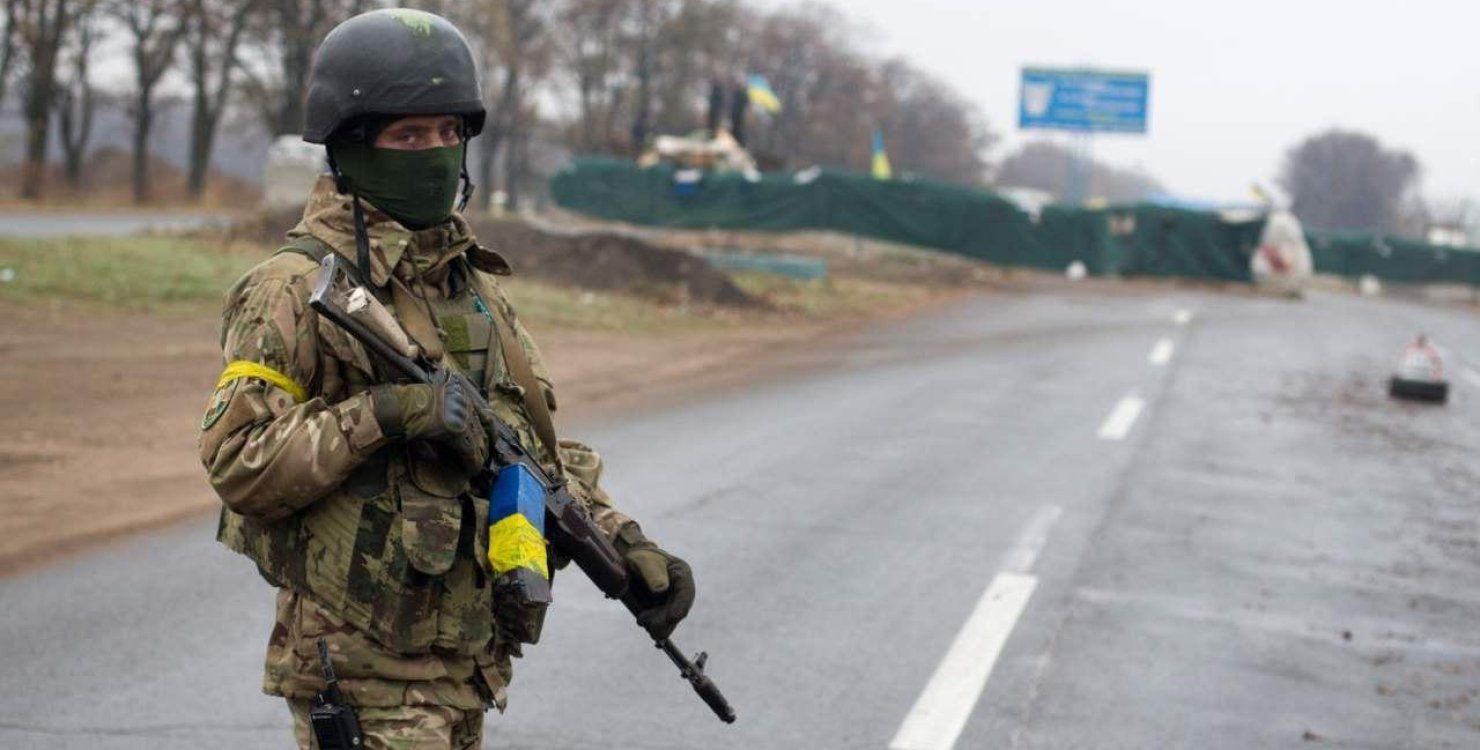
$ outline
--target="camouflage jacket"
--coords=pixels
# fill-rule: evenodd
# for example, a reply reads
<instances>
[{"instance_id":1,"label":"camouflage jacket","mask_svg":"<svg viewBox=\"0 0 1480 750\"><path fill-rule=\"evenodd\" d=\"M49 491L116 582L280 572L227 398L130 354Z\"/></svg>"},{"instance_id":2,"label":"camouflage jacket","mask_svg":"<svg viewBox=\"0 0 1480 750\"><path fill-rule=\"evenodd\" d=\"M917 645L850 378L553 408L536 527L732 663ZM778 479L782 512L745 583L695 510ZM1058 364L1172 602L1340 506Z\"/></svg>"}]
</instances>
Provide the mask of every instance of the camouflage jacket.
<instances>
[{"instance_id":1,"label":"camouflage jacket","mask_svg":"<svg viewBox=\"0 0 1480 750\"><path fill-rule=\"evenodd\" d=\"M437 704L471 709L492 702L501 706L517 644L500 637L492 615L487 558L487 500L470 491L467 472L424 444L389 441L375 421L366 389L388 378L358 344L306 306L319 265L301 252L278 253L248 272L227 294L221 341L226 366L201 423L200 454L211 484L224 503L219 537L227 546L252 558L269 581L282 588L263 688L271 694L305 698L321 688L314 641L327 637L350 700L360 705ZM558 462L535 437L521 397L492 332L490 314L502 314L515 330L552 410L556 402L542 358L493 276L510 273L502 257L477 245L460 216L436 228L413 233L373 209L365 215L371 251L369 281L385 293L399 322L428 354L460 369L484 389L494 410L550 468L563 467L574 491L610 535L626 520L598 487L599 456L577 443L562 440ZM350 202L322 177L289 239L312 238L349 259L356 257Z\"/></svg>"}]
</instances>

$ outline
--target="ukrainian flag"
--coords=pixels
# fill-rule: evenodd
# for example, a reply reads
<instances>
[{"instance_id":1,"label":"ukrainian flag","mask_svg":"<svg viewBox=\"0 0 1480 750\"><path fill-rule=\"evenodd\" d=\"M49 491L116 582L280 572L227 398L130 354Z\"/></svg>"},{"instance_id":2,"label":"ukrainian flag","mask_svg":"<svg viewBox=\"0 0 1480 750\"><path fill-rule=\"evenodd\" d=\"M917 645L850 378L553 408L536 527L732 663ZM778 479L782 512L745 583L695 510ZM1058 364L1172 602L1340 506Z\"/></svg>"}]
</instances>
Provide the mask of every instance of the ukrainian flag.
<instances>
[{"instance_id":1,"label":"ukrainian flag","mask_svg":"<svg viewBox=\"0 0 1480 750\"><path fill-rule=\"evenodd\" d=\"M749 100L756 105L769 113L775 114L783 108L780 100L771 88L764 76L757 74L751 74L748 78L747 88Z\"/></svg>"},{"instance_id":2,"label":"ukrainian flag","mask_svg":"<svg viewBox=\"0 0 1480 750\"><path fill-rule=\"evenodd\" d=\"M527 467L517 464L500 469L490 496L488 558L497 577L523 568L537 574L546 581L550 579L544 533L544 487Z\"/></svg>"},{"instance_id":3,"label":"ukrainian flag","mask_svg":"<svg viewBox=\"0 0 1480 750\"><path fill-rule=\"evenodd\" d=\"M880 180L887 180L892 178L892 168L885 149L883 135L881 130L875 129L873 136L873 148L872 171L873 177Z\"/></svg>"}]
</instances>

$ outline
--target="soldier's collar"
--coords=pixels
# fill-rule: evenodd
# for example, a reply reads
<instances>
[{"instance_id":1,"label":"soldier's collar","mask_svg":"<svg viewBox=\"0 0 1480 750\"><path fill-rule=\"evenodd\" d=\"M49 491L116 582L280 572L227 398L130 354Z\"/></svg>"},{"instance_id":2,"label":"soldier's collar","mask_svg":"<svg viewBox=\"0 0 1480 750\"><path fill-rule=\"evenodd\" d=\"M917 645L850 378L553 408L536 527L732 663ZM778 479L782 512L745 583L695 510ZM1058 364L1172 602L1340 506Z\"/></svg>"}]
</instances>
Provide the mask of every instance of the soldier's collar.
<instances>
[{"instance_id":1,"label":"soldier's collar","mask_svg":"<svg viewBox=\"0 0 1480 750\"><path fill-rule=\"evenodd\" d=\"M512 268L506 259L496 251L474 242L466 249L466 255L470 264L478 270L498 276L507 276L512 274Z\"/></svg>"},{"instance_id":2,"label":"soldier's collar","mask_svg":"<svg viewBox=\"0 0 1480 750\"><path fill-rule=\"evenodd\" d=\"M366 232L370 253L370 280L376 287L384 287L389 281L396 267L415 243L433 243L437 246L445 245L453 256L466 251L474 266L491 273L508 272L508 264L496 253L478 248L464 218L455 213L447 224L421 231L410 230L367 203L362 203L365 213ZM306 204L302 221L293 232L310 234L323 241L345 258L355 262L357 255L351 197L337 192L331 176L321 175Z\"/></svg>"}]
</instances>

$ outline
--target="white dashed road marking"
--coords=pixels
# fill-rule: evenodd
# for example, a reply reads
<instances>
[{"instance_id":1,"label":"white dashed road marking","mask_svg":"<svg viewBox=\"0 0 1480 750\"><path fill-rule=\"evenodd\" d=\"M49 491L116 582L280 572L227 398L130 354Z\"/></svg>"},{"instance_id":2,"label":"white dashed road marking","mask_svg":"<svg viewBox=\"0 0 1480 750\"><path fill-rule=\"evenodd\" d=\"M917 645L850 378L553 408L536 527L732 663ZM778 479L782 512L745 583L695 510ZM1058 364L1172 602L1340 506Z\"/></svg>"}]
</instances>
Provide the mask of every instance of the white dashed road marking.
<instances>
[{"instance_id":1,"label":"white dashed road marking","mask_svg":"<svg viewBox=\"0 0 1480 750\"><path fill-rule=\"evenodd\" d=\"M1174 352L1175 346L1173 341L1169 338L1161 338L1153 347L1148 356L1148 360L1150 364L1158 366L1163 366L1169 363Z\"/></svg>"},{"instance_id":2,"label":"white dashed road marking","mask_svg":"<svg viewBox=\"0 0 1480 750\"><path fill-rule=\"evenodd\" d=\"M1476 387L1480 387L1480 372L1472 368L1466 368L1464 371L1466 378L1470 384Z\"/></svg>"},{"instance_id":3,"label":"white dashed road marking","mask_svg":"<svg viewBox=\"0 0 1480 750\"><path fill-rule=\"evenodd\" d=\"M1007 557L1004 571L996 575L983 594L889 745L890 750L952 750L965 726L1017 621L1026 607L1037 585L1037 578L1028 573L1046 542L1049 531L1063 511L1059 506L1045 506L1030 520Z\"/></svg>"},{"instance_id":4,"label":"white dashed road marking","mask_svg":"<svg viewBox=\"0 0 1480 750\"><path fill-rule=\"evenodd\" d=\"M1111 411L1099 428L1098 434L1101 439L1114 440L1120 440L1126 437L1145 405L1144 400L1134 395L1129 395L1122 398Z\"/></svg>"},{"instance_id":5,"label":"white dashed road marking","mask_svg":"<svg viewBox=\"0 0 1480 750\"><path fill-rule=\"evenodd\" d=\"M1003 570L993 578L888 746L892 750L951 750L965 727L1007 641L1036 588L1038 579L1030 572L1047 540L1049 531L1063 512L1059 506L1045 506L1032 518L1004 559ZM1145 400L1134 394L1122 397L1099 427L1099 438L1109 440L1124 440L1145 407ZM1170 362L1176 347L1171 337L1158 340L1147 357L1151 365L1164 366ZM1178 309L1172 317L1175 324L1186 326L1193 318L1190 309Z\"/></svg>"},{"instance_id":6,"label":"white dashed road marking","mask_svg":"<svg viewBox=\"0 0 1480 750\"><path fill-rule=\"evenodd\" d=\"M1174 323L1180 326L1185 326L1193 319L1193 312L1189 309L1184 308L1176 310L1172 317Z\"/></svg>"},{"instance_id":7,"label":"white dashed road marking","mask_svg":"<svg viewBox=\"0 0 1480 750\"><path fill-rule=\"evenodd\" d=\"M1049 531L1062 514L1062 507L1050 505L1042 507L1020 534L1017 543L1005 558L1001 569L1006 571L1025 574L1031 571L1048 538Z\"/></svg>"}]
</instances>

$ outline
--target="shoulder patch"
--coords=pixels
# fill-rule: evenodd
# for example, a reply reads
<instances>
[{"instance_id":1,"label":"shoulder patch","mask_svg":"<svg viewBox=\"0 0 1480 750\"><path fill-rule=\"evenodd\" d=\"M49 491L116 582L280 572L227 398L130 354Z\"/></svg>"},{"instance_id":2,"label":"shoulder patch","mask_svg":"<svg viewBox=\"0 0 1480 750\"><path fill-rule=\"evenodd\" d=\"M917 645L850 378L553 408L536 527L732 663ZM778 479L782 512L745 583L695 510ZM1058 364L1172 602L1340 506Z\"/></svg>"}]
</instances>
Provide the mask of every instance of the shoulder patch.
<instances>
[{"instance_id":1,"label":"shoulder patch","mask_svg":"<svg viewBox=\"0 0 1480 750\"><path fill-rule=\"evenodd\" d=\"M200 429L204 431L210 429L225 413L240 379L238 378L222 384L215 390L208 405L206 412L202 420Z\"/></svg>"}]
</instances>

